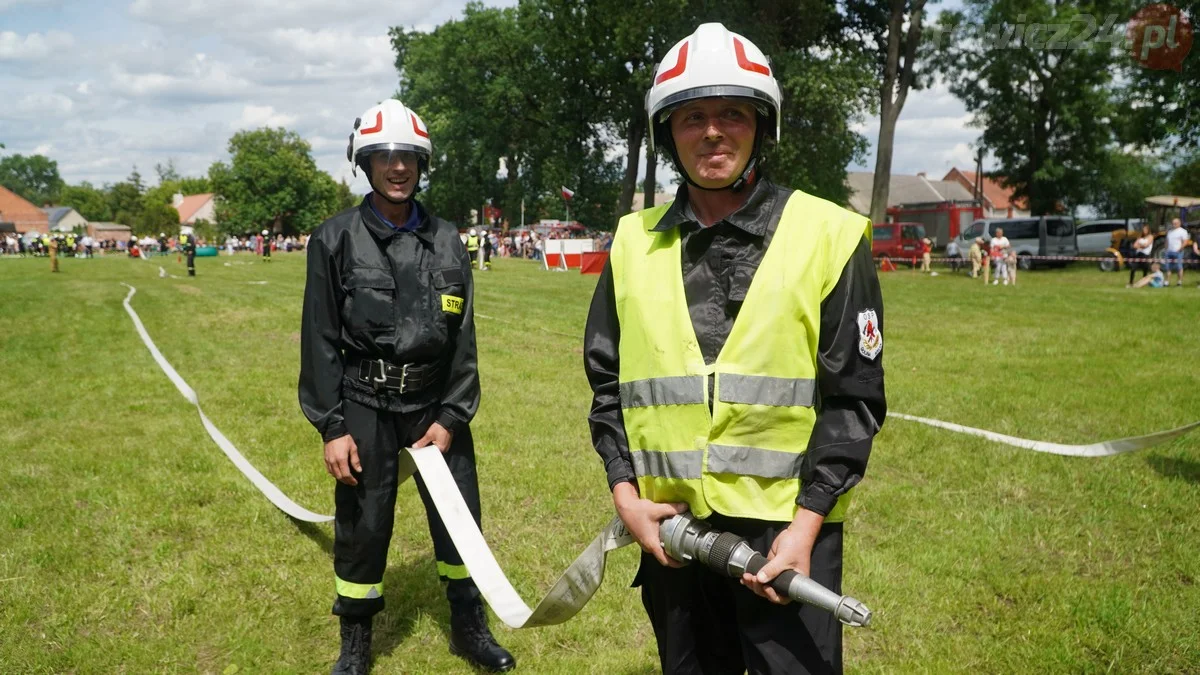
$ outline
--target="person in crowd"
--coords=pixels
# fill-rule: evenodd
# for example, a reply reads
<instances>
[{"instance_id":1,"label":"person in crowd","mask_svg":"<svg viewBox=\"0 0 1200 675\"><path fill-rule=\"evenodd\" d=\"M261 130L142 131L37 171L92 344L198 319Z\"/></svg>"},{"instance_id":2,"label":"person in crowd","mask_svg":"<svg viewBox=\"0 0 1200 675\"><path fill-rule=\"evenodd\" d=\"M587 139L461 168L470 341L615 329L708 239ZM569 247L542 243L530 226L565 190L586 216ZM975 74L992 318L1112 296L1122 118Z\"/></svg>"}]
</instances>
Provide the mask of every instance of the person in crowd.
<instances>
[{"instance_id":1,"label":"person in crowd","mask_svg":"<svg viewBox=\"0 0 1200 675\"><path fill-rule=\"evenodd\" d=\"M1150 272L1133 285L1134 288L1140 288L1148 286L1152 288L1164 288L1168 282L1161 268L1161 263L1155 262L1150 264Z\"/></svg>"},{"instance_id":2,"label":"person in crowd","mask_svg":"<svg viewBox=\"0 0 1200 675\"><path fill-rule=\"evenodd\" d=\"M1151 256L1154 240L1149 224L1143 224L1140 234L1133 244L1131 257L1128 262L1130 272L1127 287L1133 286L1135 271L1141 270L1143 279L1147 276L1150 266L1147 262Z\"/></svg>"},{"instance_id":3,"label":"person in crowd","mask_svg":"<svg viewBox=\"0 0 1200 675\"><path fill-rule=\"evenodd\" d=\"M977 278L980 274L981 269L983 266L983 241L982 237L976 237L973 241L968 253L968 257L971 265L971 278Z\"/></svg>"},{"instance_id":4,"label":"person in crowd","mask_svg":"<svg viewBox=\"0 0 1200 675\"><path fill-rule=\"evenodd\" d=\"M1186 245L1189 240L1189 233L1182 225L1180 218L1174 218L1166 235L1167 242L1165 252L1166 263L1165 268L1167 284L1170 285L1170 275L1173 269L1177 274L1177 286L1183 286L1184 268L1183 262Z\"/></svg>"},{"instance_id":5,"label":"person in crowd","mask_svg":"<svg viewBox=\"0 0 1200 675\"><path fill-rule=\"evenodd\" d=\"M955 274L962 265L961 252L959 247L956 241L952 239L946 247L946 254L952 272Z\"/></svg>"},{"instance_id":6,"label":"person in crowd","mask_svg":"<svg viewBox=\"0 0 1200 675\"><path fill-rule=\"evenodd\" d=\"M995 234L989 243L989 250L993 264L995 277L992 281L992 285L997 285L1003 280L1003 285L1008 285L1007 255L1010 244L1009 240L1004 236L1004 232L1002 228L997 228Z\"/></svg>"}]
</instances>

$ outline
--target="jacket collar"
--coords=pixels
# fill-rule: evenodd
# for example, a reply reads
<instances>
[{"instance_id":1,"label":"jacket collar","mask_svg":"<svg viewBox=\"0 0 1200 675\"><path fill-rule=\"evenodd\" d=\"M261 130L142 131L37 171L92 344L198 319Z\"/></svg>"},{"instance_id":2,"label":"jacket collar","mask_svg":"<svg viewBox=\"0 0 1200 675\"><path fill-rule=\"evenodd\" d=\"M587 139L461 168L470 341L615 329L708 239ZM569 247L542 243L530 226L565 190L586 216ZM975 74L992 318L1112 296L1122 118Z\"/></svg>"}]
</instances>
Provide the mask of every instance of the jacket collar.
<instances>
[{"instance_id":1,"label":"jacket collar","mask_svg":"<svg viewBox=\"0 0 1200 675\"><path fill-rule=\"evenodd\" d=\"M409 233L406 231L398 230L380 217L370 203L370 195L366 195L359 206L359 213L362 220L375 237L382 241L388 241L394 236ZM430 216L415 198L412 202L413 209L417 209L418 225L412 232L423 244L433 245L433 236Z\"/></svg>"},{"instance_id":2,"label":"jacket collar","mask_svg":"<svg viewBox=\"0 0 1200 675\"><path fill-rule=\"evenodd\" d=\"M770 181L764 178L755 182L746 203L720 222L725 222L755 236L764 236L768 225L769 217L774 209L777 191ZM688 188L686 183L679 187L674 201L651 231L662 232L683 224L699 224L687 202Z\"/></svg>"}]
</instances>

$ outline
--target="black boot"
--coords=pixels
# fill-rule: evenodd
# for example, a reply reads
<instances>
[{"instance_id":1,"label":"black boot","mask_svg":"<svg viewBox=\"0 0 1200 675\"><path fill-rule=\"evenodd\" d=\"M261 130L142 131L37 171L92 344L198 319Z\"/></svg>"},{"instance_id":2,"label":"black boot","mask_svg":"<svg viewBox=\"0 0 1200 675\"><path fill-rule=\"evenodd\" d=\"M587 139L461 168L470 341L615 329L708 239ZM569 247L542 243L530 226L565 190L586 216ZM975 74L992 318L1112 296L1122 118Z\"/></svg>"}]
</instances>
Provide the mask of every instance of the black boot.
<instances>
[{"instance_id":1,"label":"black boot","mask_svg":"<svg viewBox=\"0 0 1200 675\"><path fill-rule=\"evenodd\" d=\"M494 672L503 672L515 668L515 660L511 654L497 643L489 630L485 611L481 602L477 600L472 603L451 607L451 623L450 652L478 666Z\"/></svg>"},{"instance_id":2,"label":"black boot","mask_svg":"<svg viewBox=\"0 0 1200 675\"><path fill-rule=\"evenodd\" d=\"M370 668L371 637L372 633L371 625L372 621L370 617L344 617L340 617L340 631L342 643L339 658L332 669L332 675L366 675Z\"/></svg>"}]
</instances>

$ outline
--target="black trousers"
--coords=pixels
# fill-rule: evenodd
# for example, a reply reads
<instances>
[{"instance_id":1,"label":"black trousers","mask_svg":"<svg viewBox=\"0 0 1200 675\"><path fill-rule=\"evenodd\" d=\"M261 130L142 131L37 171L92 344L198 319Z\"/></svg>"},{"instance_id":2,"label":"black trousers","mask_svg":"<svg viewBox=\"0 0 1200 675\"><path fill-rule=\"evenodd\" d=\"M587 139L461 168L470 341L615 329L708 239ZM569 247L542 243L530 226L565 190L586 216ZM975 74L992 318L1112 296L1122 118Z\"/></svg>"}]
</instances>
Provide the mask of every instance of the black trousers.
<instances>
[{"instance_id":1,"label":"black trousers","mask_svg":"<svg viewBox=\"0 0 1200 675\"><path fill-rule=\"evenodd\" d=\"M695 562L683 568L666 568L644 552L635 585L640 585L644 605L655 632L662 671L668 675L782 674L825 674L842 672L842 626L831 613L799 603L775 605L740 584L740 580L723 577ZM823 525L812 552L810 576L830 590L841 593L842 549L842 523ZM717 528L744 536L752 548L766 556L775 538L789 524L730 518L715 514L707 521Z\"/></svg>"},{"instance_id":2,"label":"black trousers","mask_svg":"<svg viewBox=\"0 0 1200 675\"><path fill-rule=\"evenodd\" d=\"M1135 253L1126 260L1130 271L1128 284L1134 284L1134 279L1135 271L1140 269L1143 277L1147 276L1149 271L1149 264L1145 261L1150 258L1149 254Z\"/></svg>"},{"instance_id":3,"label":"black trousers","mask_svg":"<svg viewBox=\"0 0 1200 675\"><path fill-rule=\"evenodd\" d=\"M357 446L362 472L356 475L358 486L337 483L335 493L335 517L334 566L338 590L333 607L333 615L370 617L384 608L383 583L389 545L394 525L400 450L421 438L435 419L436 407L406 414L376 410L347 400L342 403L346 426ZM414 478L424 505L437 563L438 574L447 584L447 597L453 607L477 602L480 596L431 501L426 488L418 473ZM477 524L482 521L472 436L468 426L454 434L451 446L444 456L457 485Z\"/></svg>"},{"instance_id":4,"label":"black trousers","mask_svg":"<svg viewBox=\"0 0 1200 675\"><path fill-rule=\"evenodd\" d=\"M187 260L188 276L195 276L195 251L190 249L187 253Z\"/></svg>"}]
</instances>

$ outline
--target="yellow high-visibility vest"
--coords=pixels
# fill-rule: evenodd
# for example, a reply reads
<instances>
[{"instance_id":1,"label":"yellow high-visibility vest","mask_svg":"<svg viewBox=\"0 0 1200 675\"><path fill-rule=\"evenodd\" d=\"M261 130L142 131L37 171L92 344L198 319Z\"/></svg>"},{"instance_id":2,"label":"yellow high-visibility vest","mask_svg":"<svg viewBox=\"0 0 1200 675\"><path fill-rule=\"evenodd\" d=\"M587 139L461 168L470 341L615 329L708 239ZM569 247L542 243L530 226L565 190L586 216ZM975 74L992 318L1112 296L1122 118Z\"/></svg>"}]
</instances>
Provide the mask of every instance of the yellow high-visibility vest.
<instances>
[{"instance_id":1,"label":"yellow high-visibility vest","mask_svg":"<svg viewBox=\"0 0 1200 675\"><path fill-rule=\"evenodd\" d=\"M476 251L479 247L479 238L476 236L468 236L467 243L467 247L468 251Z\"/></svg>"},{"instance_id":2,"label":"yellow high-visibility vest","mask_svg":"<svg viewBox=\"0 0 1200 675\"><path fill-rule=\"evenodd\" d=\"M623 419L641 496L655 502L686 502L697 517L706 518L714 511L728 516L790 522L796 513L802 462L816 418L816 374L821 302L834 289L848 260L871 227L867 218L797 190L791 195L724 346L713 364L706 364L692 326L682 279L681 242L678 228L653 232L671 203L627 215L620 220L610 254L620 330L619 381ZM841 521L850 500L846 492L825 521ZM716 377L711 412L707 377Z\"/></svg>"}]
</instances>

